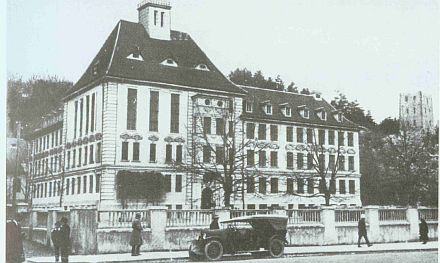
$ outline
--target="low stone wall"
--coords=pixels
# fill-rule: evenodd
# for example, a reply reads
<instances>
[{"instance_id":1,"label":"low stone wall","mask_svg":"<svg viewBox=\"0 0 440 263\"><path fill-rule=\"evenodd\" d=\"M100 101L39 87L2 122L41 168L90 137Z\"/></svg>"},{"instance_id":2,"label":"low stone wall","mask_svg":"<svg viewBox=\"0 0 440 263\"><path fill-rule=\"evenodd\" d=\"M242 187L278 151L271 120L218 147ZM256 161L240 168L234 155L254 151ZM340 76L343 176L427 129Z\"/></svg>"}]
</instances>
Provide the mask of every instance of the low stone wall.
<instances>
[{"instance_id":1,"label":"low stone wall","mask_svg":"<svg viewBox=\"0 0 440 263\"><path fill-rule=\"evenodd\" d=\"M165 238L167 245L166 244L168 250L183 250L188 249L192 240L197 239L200 234L201 230L209 228L210 227L167 227L165 233Z\"/></svg>"},{"instance_id":2,"label":"low stone wall","mask_svg":"<svg viewBox=\"0 0 440 263\"><path fill-rule=\"evenodd\" d=\"M130 228L125 228L121 229L97 229L97 253L127 253L131 252L131 247L129 243L132 229ZM152 249L150 245L151 243L151 229L144 229L142 232L143 245L141 247L141 251L151 251Z\"/></svg>"},{"instance_id":3,"label":"low stone wall","mask_svg":"<svg viewBox=\"0 0 440 263\"><path fill-rule=\"evenodd\" d=\"M47 229L43 228L33 228L32 231L31 240L41 244L50 246L50 242L47 237L48 233Z\"/></svg>"},{"instance_id":4,"label":"low stone wall","mask_svg":"<svg viewBox=\"0 0 440 263\"><path fill-rule=\"evenodd\" d=\"M324 225L320 224L315 225L312 224L308 225L301 225L295 226L290 224L287 229L286 239L291 247L292 246L315 245L322 245L324 238Z\"/></svg>"},{"instance_id":5,"label":"low stone wall","mask_svg":"<svg viewBox=\"0 0 440 263\"><path fill-rule=\"evenodd\" d=\"M357 222L348 222L346 223L340 223L336 225L337 243L340 244L356 244L358 240L358 229ZM367 226L367 231L369 231L368 227Z\"/></svg>"},{"instance_id":6,"label":"low stone wall","mask_svg":"<svg viewBox=\"0 0 440 263\"><path fill-rule=\"evenodd\" d=\"M383 243L394 242L416 241L416 239L410 235L410 224L406 222L390 222L384 223L382 222L379 226L379 232L377 237L371 240L371 242Z\"/></svg>"}]
</instances>

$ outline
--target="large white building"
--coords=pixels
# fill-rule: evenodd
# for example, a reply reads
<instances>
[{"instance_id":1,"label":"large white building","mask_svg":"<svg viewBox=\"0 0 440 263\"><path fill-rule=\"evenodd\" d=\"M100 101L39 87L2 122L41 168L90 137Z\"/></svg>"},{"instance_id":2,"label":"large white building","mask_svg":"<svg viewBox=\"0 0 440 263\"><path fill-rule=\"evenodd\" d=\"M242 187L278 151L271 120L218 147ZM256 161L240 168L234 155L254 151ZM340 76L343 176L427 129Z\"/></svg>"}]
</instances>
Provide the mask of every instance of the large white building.
<instances>
[{"instance_id":1,"label":"large white building","mask_svg":"<svg viewBox=\"0 0 440 263\"><path fill-rule=\"evenodd\" d=\"M146 200L138 199L121 200L118 185L118 176L123 172L144 172L159 173L165 176L166 196L160 203L174 209L202 207L202 191L216 186L185 169L178 169L179 164L193 164L198 157L208 164L220 156L209 156L198 136L198 126L211 144L222 149L222 130L229 130L235 144L247 145L241 151L246 158L235 178L250 178L235 187L230 202L236 207L241 207L243 202L250 210L276 205L292 208L325 203L310 175L314 172L309 149L318 144L323 147L322 156L326 163L337 163L338 170L332 203L361 206L360 195L359 149L358 138L359 127L345 118L323 99L314 95L304 95L235 85L220 72L188 34L171 30L171 6L166 1L144 1L138 6L139 22L119 21L83 75L65 97L63 110L30 136L31 142L30 170L33 180L33 209L45 209L56 207L90 206L99 208L142 207L149 205ZM217 206L222 206L222 191L215 192L212 198Z\"/></svg>"}]
</instances>

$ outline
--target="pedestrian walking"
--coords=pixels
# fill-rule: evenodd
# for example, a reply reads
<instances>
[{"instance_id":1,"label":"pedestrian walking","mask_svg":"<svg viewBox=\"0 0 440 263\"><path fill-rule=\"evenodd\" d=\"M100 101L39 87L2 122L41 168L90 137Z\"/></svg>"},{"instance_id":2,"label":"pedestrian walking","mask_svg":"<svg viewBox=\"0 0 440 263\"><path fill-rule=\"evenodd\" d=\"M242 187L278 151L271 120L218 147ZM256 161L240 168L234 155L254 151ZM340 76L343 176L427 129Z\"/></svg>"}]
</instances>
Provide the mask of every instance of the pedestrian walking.
<instances>
[{"instance_id":1,"label":"pedestrian walking","mask_svg":"<svg viewBox=\"0 0 440 263\"><path fill-rule=\"evenodd\" d=\"M210 225L210 229L212 230L221 228L219 226L219 225L218 221L219 217L218 215L213 215L213 217L212 221Z\"/></svg>"},{"instance_id":2,"label":"pedestrian walking","mask_svg":"<svg viewBox=\"0 0 440 263\"><path fill-rule=\"evenodd\" d=\"M68 220L66 217L62 217L61 220L60 232L59 239L59 246L61 254L61 262L68 262L69 253L70 249L70 227L68 224Z\"/></svg>"},{"instance_id":3,"label":"pedestrian walking","mask_svg":"<svg viewBox=\"0 0 440 263\"><path fill-rule=\"evenodd\" d=\"M358 223L358 247L361 247L360 242L362 237L364 237L365 240L368 246L368 247L372 246L369 241L367 235L366 225L365 220L365 214L361 214L361 218Z\"/></svg>"},{"instance_id":4,"label":"pedestrian walking","mask_svg":"<svg viewBox=\"0 0 440 263\"><path fill-rule=\"evenodd\" d=\"M55 257L55 262L59 262L60 253L61 247L60 248L61 240L61 225L60 221L57 221L54 226L54 227L51 231L51 239L54 247Z\"/></svg>"},{"instance_id":5,"label":"pedestrian walking","mask_svg":"<svg viewBox=\"0 0 440 263\"><path fill-rule=\"evenodd\" d=\"M140 255L140 247L142 244L142 239L141 235L142 227L140 220L141 218L141 214L137 213L136 212L135 219L132 223L132 231L130 239L130 245L132 246L132 250L131 254L132 256L136 256Z\"/></svg>"},{"instance_id":6,"label":"pedestrian walking","mask_svg":"<svg viewBox=\"0 0 440 263\"><path fill-rule=\"evenodd\" d=\"M422 241L424 245L425 244L428 242L428 226L425 220L425 219L422 218L420 221L419 227L420 241Z\"/></svg>"},{"instance_id":7,"label":"pedestrian walking","mask_svg":"<svg viewBox=\"0 0 440 263\"><path fill-rule=\"evenodd\" d=\"M13 263L24 262L25 258L23 248L22 238L21 227L17 221L11 218L9 218L6 223L6 262Z\"/></svg>"}]
</instances>

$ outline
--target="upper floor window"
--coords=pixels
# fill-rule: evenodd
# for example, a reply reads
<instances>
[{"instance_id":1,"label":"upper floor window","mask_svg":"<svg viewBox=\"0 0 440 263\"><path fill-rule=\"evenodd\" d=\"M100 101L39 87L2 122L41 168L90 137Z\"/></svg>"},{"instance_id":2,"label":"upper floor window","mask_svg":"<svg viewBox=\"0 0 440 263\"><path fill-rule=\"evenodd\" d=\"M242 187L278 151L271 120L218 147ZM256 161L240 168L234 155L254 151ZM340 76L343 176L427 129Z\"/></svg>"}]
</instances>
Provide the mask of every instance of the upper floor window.
<instances>
[{"instance_id":1,"label":"upper floor window","mask_svg":"<svg viewBox=\"0 0 440 263\"><path fill-rule=\"evenodd\" d=\"M137 90L135 89L128 89L127 98L127 130L136 130L136 124L137 106Z\"/></svg>"},{"instance_id":2,"label":"upper floor window","mask_svg":"<svg viewBox=\"0 0 440 263\"><path fill-rule=\"evenodd\" d=\"M300 114L303 118L308 119L309 119L309 115L310 113L308 108L304 106L299 106L300 110Z\"/></svg>"},{"instance_id":3,"label":"upper floor window","mask_svg":"<svg viewBox=\"0 0 440 263\"><path fill-rule=\"evenodd\" d=\"M165 13L163 12L161 12L161 27L165 26L164 25L164 19Z\"/></svg>"},{"instance_id":4,"label":"upper floor window","mask_svg":"<svg viewBox=\"0 0 440 263\"><path fill-rule=\"evenodd\" d=\"M156 9L154 12L154 25L157 25L158 12Z\"/></svg>"},{"instance_id":5,"label":"upper floor window","mask_svg":"<svg viewBox=\"0 0 440 263\"><path fill-rule=\"evenodd\" d=\"M272 115L272 105L270 104L266 104L265 109L265 113L268 115Z\"/></svg>"},{"instance_id":6,"label":"upper floor window","mask_svg":"<svg viewBox=\"0 0 440 263\"><path fill-rule=\"evenodd\" d=\"M286 141L289 142L293 142L293 127L286 127Z\"/></svg>"},{"instance_id":7,"label":"upper floor window","mask_svg":"<svg viewBox=\"0 0 440 263\"><path fill-rule=\"evenodd\" d=\"M354 141L354 137L352 132L349 132L347 133L348 137L348 146L353 146L354 142L352 141Z\"/></svg>"},{"instance_id":8,"label":"upper floor window","mask_svg":"<svg viewBox=\"0 0 440 263\"><path fill-rule=\"evenodd\" d=\"M158 131L158 124L159 104L159 92L157 91L151 91L150 94L150 110L149 129L151 131Z\"/></svg>"},{"instance_id":9,"label":"upper floor window","mask_svg":"<svg viewBox=\"0 0 440 263\"><path fill-rule=\"evenodd\" d=\"M168 58L161 62L162 66L163 65L175 67L179 66L178 65L175 61L175 60L171 58Z\"/></svg>"},{"instance_id":10,"label":"upper floor window","mask_svg":"<svg viewBox=\"0 0 440 263\"><path fill-rule=\"evenodd\" d=\"M170 132L173 133L179 133L179 111L180 99L180 95L178 94L171 94L171 106L170 117L171 121L170 126Z\"/></svg>"},{"instance_id":11,"label":"upper floor window","mask_svg":"<svg viewBox=\"0 0 440 263\"><path fill-rule=\"evenodd\" d=\"M258 131L258 139L261 140L266 140L266 125L264 124L259 124Z\"/></svg>"},{"instance_id":12,"label":"upper floor window","mask_svg":"<svg viewBox=\"0 0 440 263\"><path fill-rule=\"evenodd\" d=\"M203 120L203 130L204 134L211 134L211 118L209 117L204 117Z\"/></svg>"},{"instance_id":13,"label":"upper floor window","mask_svg":"<svg viewBox=\"0 0 440 263\"><path fill-rule=\"evenodd\" d=\"M141 61L145 61L144 60L140 52L138 51L136 51L131 53L125 58L129 59Z\"/></svg>"},{"instance_id":14,"label":"upper floor window","mask_svg":"<svg viewBox=\"0 0 440 263\"><path fill-rule=\"evenodd\" d=\"M277 141L278 139L278 129L277 125L270 125L270 135L271 141Z\"/></svg>"},{"instance_id":15,"label":"upper floor window","mask_svg":"<svg viewBox=\"0 0 440 263\"><path fill-rule=\"evenodd\" d=\"M246 138L249 139L254 139L255 137L255 124L253 123L247 123L246 126Z\"/></svg>"},{"instance_id":16,"label":"upper floor window","mask_svg":"<svg viewBox=\"0 0 440 263\"><path fill-rule=\"evenodd\" d=\"M251 102L247 101L245 103L245 111L250 113L251 112L253 111L253 106Z\"/></svg>"},{"instance_id":17,"label":"upper floor window","mask_svg":"<svg viewBox=\"0 0 440 263\"><path fill-rule=\"evenodd\" d=\"M289 107L285 107L285 115L289 117L291 116L291 108Z\"/></svg>"}]
</instances>

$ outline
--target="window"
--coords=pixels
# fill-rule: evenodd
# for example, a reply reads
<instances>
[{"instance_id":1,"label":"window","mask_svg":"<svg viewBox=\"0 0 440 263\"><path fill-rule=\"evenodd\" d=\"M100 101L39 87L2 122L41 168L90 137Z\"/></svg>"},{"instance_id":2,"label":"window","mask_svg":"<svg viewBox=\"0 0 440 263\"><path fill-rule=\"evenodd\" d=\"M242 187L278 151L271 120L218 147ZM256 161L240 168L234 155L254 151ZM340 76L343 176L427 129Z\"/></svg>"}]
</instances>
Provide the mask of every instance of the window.
<instances>
[{"instance_id":1,"label":"window","mask_svg":"<svg viewBox=\"0 0 440 263\"><path fill-rule=\"evenodd\" d=\"M52 182L49 182L49 197L53 196L52 195Z\"/></svg>"},{"instance_id":2,"label":"window","mask_svg":"<svg viewBox=\"0 0 440 263\"><path fill-rule=\"evenodd\" d=\"M151 163L155 163L156 161L156 144L150 144L150 161Z\"/></svg>"},{"instance_id":3,"label":"window","mask_svg":"<svg viewBox=\"0 0 440 263\"><path fill-rule=\"evenodd\" d=\"M349 194L355 194L355 180L349 180Z\"/></svg>"},{"instance_id":4,"label":"window","mask_svg":"<svg viewBox=\"0 0 440 263\"><path fill-rule=\"evenodd\" d=\"M335 131L333 130L329 130L328 133L328 140L329 140L328 144L331 145L335 145Z\"/></svg>"},{"instance_id":5,"label":"window","mask_svg":"<svg viewBox=\"0 0 440 263\"><path fill-rule=\"evenodd\" d=\"M140 146L139 142L134 142L133 145L133 161L139 161Z\"/></svg>"},{"instance_id":6,"label":"window","mask_svg":"<svg viewBox=\"0 0 440 263\"><path fill-rule=\"evenodd\" d=\"M53 149L54 145L54 134L52 131L51 136L51 146Z\"/></svg>"},{"instance_id":7,"label":"window","mask_svg":"<svg viewBox=\"0 0 440 263\"><path fill-rule=\"evenodd\" d=\"M293 142L293 127L286 127L286 141L289 142Z\"/></svg>"},{"instance_id":8,"label":"window","mask_svg":"<svg viewBox=\"0 0 440 263\"><path fill-rule=\"evenodd\" d=\"M340 171L344 171L345 169L345 156L341 155L340 154L339 159L338 170Z\"/></svg>"},{"instance_id":9,"label":"window","mask_svg":"<svg viewBox=\"0 0 440 263\"><path fill-rule=\"evenodd\" d=\"M67 154L67 169L71 168L70 167L70 151L68 151Z\"/></svg>"},{"instance_id":10,"label":"window","mask_svg":"<svg viewBox=\"0 0 440 263\"><path fill-rule=\"evenodd\" d=\"M325 130L320 130L319 129L318 134L319 145L324 145L325 143Z\"/></svg>"},{"instance_id":11,"label":"window","mask_svg":"<svg viewBox=\"0 0 440 263\"><path fill-rule=\"evenodd\" d=\"M259 193L265 194L266 192L266 178L264 177L260 177L259 180Z\"/></svg>"},{"instance_id":12,"label":"window","mask_svg":"<svg viewBox=\"0 0 440 263\"><path fill-rule=\"evenodd\" d=\"M73 152L72 163L72 167L73 169L76 165L76 151L74 148Z\"/></svg>"},{"instance_id":13,"label":"window","mask_svg":"<svg viewBox=\"0 0 440 263\"><path fill-rule=\"evenodd\" d=\"M182 145L177 145L176 148L176 163L180 164L181 162L182 164Z\"/></svg>"},{"instance_id":14,"label":"window","mask_svg":"<svg viewBox=\"0 0 440 263\"><path fill-rule=\"evenodd\" d=\"M338 145L344 145L344 132L338 132Z\"/></svg>"},{"instance_id":15,"label":"window","mask_svg":"<svg viewBox=\"0 0 440 263\"><path fill-rule=\"evenodd\" d=\"M83 193L87 193L87 176L83 176Z\"/></svg>"},{"instance_id":16,"label":"window","mask_svg":"<svg viewBox=\"0 0 440 263\"><path fill-rule=\"evenodd\" d=\"M210 71L207 65L205 64L198 64L195 68L195 69L205 71Z\"/></svg>"},{"instance_id":17,"label":"window","mask_svg":"<svg viewBox=\"0 0 440 263\"><path fill-rule=\"evenodd\" d=\"M347 133L348 137L348 146L352 146L354 145L353 140L353 133L351 132L349 132Z\"/></svg>"},{"instance_id":18,"label":"window","mask_svg":"<svg viewBox=\"0 0 440 263\"><path fill-rule=\"evenodd\" d=\"M81 177L77 177L77 183L78 181L77 190L77 194L81 194Z\"/></svg>"},{"instance_id":19,"label":"window","mask_svg":"<svg viewBox=\"0 0 440 263\"><path fill-rule=\"evenodd\" d=\"M299 169L303 169L304 163L304 157L303 153L297 153L297 168Z\"/></svg>"},{"instance_id":20,"label":"window","mask_svg":"<svg viewBox=\"0 0 440 263\"><path fill-rule=\"evenodd\" d=\"M216 118L216 135L224 135L225 131L225 122L223 118Z\"/></svg>"},{"instance_id":21,"label":"window","mask_svg":"<svg viewBox=\"0 0 440 263\"><path fill-rule=\"evenodd\" d=\"M270 159L271 167L276 167L278 166L277 155L278 157L277 152L278 151L271 151L270 155Z\"/></svg>"},{"instance_id":22,"label":"window","mask_svg":"<svg viewBox=\"0 0 440 263\"><path fill-rule=\"evenodd\" d=\"M69 195L70 184L70 180L68 177L66 180L66 195Z\"/></svg>"},{"instance_id":23,"label":"window","mask_svg":"<svg viewBox=\"0 0 440 263\"><path fill-rule=\"evenodd\" d=\"M79 130L79 134L80 138L82 136L83 122L83 110L84 104L83 106L84 102L83 99L80 99L80 115L79 119L80 118Z\"/></svg>"},{"instance_id":24,"label":"window","mask_svg":"<svg viewBox=\"0 0 440 263\"><path fill-rule=\"evenodd\" d=\"M175 188L175 192L182 192L182 175L178 174L176 176Z\"/></svg>"},{"instance_id":25,"label":"window","mask_svg":"<svg viewBox=\"0 0 440 263\"><path fill-rule=\"evenodd\" d=\"M209 163L211 158L211 154L210 147L208 146L203 146L203 162L205 163Z\"/></svg>"},{"instance_id":26,"label":"window","mask_svg":"<svg viewBox=\"0 0 440 263\"><path fill-rule=\"evenodd\" d=\"M89 163L92 164L94 163L94 146L92 143L89 147ZM100 143L97 144L100 146ZM98 162L98 157L97 160Z\"/></svg>"},{"instance_id":27,"label":"window","mask_svg":"<svg viewBox=\"0 0 440 263\"><path fill-rule=\"evenodd\" d=\"M78 137L77 136L77 127L78 111L78 101L75 101L74 106L75 104L75 108L74 123L74 138ZM40 139L40 152L41 150L41 137Z\"/></svg>"},{"instance_id":28,"label":"window","mask_svg":"<svg viewBox=\"0 0 440 263\"><path fill-rule=\"evenodd\" d=\"M159 92L157 91L151 91L150 94L150 110L149 129L150 131L154 131L157 132L158 130L158 124L159 104Z\"/></svg>"},{"instance_id":29,"label":"window","mask_svg":"<svg viewBox=\"0 0 440 263\"><path fill-rule=\"evenodd\" d=\"M326 167L325 166L325 155L323 154L319 154L319 160L318 158L319 166L320 171L326 172L325 171Z\"/></svg>"},{"instance_id":30,"label":"window","mask_svg":"<svg viewBox=\"0 0 440 263\"><path fill-rule=\"evenodd\" d=\"M294 192L293 188L294 190L293 179L291 178L287 178L287 184L286 182L287 186L286 193L289 194L293 194Z\"/></svg>"},{"instance_id":31,"label":"window","mask_svg":"<svg viewBox=\"0 0 440 263\"><path fill-rule=\"evenodd\" d=\"M258 139L261 140L266 140L266 125L264 124L259 124L258 133Z\"/></svg>"},{"instance_id":32,"label":"window","mask_svg":"<svg viewBox=\"0 0 440 263\"><path fill-rule=\"evenodd\" d=\"M247 123L246 126L246 136L247 134L246 138L249 139L254 139L255 137L255 124L253 123Z\"/></svg>"},{"instance_id":33,"label":"window","mask_svg":"<svg viewBox=\"0 0 440 263\"><path fill-rule=\"evenodd\" d=\"M96 182L95 189L96 193L99 193L100 191L100 179L101 175L99 174L97 174L96 177Z\"/></svg>"},{"instance_id":34,"label":"window","mask_svg":"<svg viewBox=\"0 0 440 263\"><path fill-rule=\"evenodd\" d=\"M408 100L408 96L405 96L405 102L409 101Z\"/></svg>"},{"instance_id":35,"label":"window","mask_svg":"<svg viewBox=\"0 0 440 263\"><path fill-rule=\"evenodd\" d=\"M163 12L161 12L161 27L165 26L164 25L164 17L165 13Z\"/></svg>"},{"instance_id":36,"label":"window","mask_svg":"<svg viewBox=\"0 0 440 263\"><path fill-rule=\"evenodd\" d=\"M278 193L278 178L272 178L270 179L271 189L271 193Z\"/></svg>"},{"instance_id":37,"label":"window","mask_svg":"<svg viewBox=\"0 0 440 263\"><path fill-rule=\"evenodd\" d=\"M172 161L172 146L171 144L167 144L166 147L166 157L165 162L167 163L171 163Z\"/></svg>"},{"instance_id":38,"label":"window","mask_svg":"<svg viewBox=\"0 0 440 263\"><path fill-rule=\"evenodd\" d=\"M345 180L339 180L339 193L342 194L346 194Z\"/></svg>"},{"instance_id":39,"label":"window","mask_svg":"<svg viewBox=\"0 0 440 263\"><path fill-rule=\"evenodd\" d=\"M260 211L261 210L267 209L267 204L260 204L259 207Z\"/></svg>"},{"instance_id":40,"label":"window","mask_svg":"<svg viewBox=\"0 0 440 263\"><path fill-rule=\"evenodd\" d=\"M309 154L311 153L307 154L307 169L309 170L313 169L314 165L313 158L313 154Z\"/></svg>"},{"instance_id":41,"label":"window","mask_svg":"<svg viewBox=\"0 0 440 263\"><path fill-rule=\"evenodd\" d=\"M285 107L285 115L288 117L292 116L291 115L291 108L289 107Z\"/></svg>"},{"instance_id":42,"label":"window","mask_svg":"<svg viewBox=\"0 0 440 263\"><path fill-rule=\"evenodd\" d=\"M170 132L173 133L179 133L179 112L180 98L179 94L171 94L171 115L170 120L171 118L170 128Z\"/></svg>"},{"instance_id":43,"label":"window","mask_svg":"<svg viewBox=\"0 0 440 263\"><path fill-rule=\"evenodd\" d=\"M204 117L203 120L203 130L204 134L211 134L211 118L209 117Z\"/></svg>"},{"instance_id":44,"label":"window","mask_svg":"<svg viewBox=\"0 0 440 263\"><path fill-rule=\"evenodd\" d=\"M313 130L311 129L307 129L307 143L313 143Z\"/></svg>"},{"instance_id":45,"label":"window","mask_svg":"<svg viewBox=\"0 0 440 263\"><path fill-rule=\"evenodd\" d=\"M330 179L330 190L331 194L336 194L336 180L334 179Z\"/></svg>"},{"instance_id":46,"label":"window","mask_svg":"<svg viewBox=\"0 0 440 263\"><path fill-rule=\"evenodd\" d=\"M255 154L253 150L247 150L247 165L250 166L254 166L255 164Z\"/></svg>"},{"instance_id":47,"label":"window","mask_svg":"<svg viewBox=\"0 0 440 263\"><path fill-rule=\"evenodd\" d=\"M334 170L335 168L335 155L329 155L329 164L328 164L330 172Z\"/></svg>"},{"instance_id":48,"label":"window","mask_svg":"<svg viewBox=\"0 0 440 263\"><path fill-rule=\"evenodd\" d=\"M247 186L246 189L247 189L247 193L254 193L255 191L255 182L253 177L249 176L246 179Z\"/></svg>"},{"instance_id":49,"label":"window","mask_svg":"<svg viewBox=\"0 0 440 263\"><path fill-rule=\"evenodd\" d=\"M276 128L279 128L275 125L270 125L270 135L271 141L277 141L278 139L278 129Z\"/></svg>"},{"instance_id":50,"label":"window","mask_svg":"<svg viewBox=\"0 0 440 263\"><path fill-rule=\"evenodd\" d=\"M71 178L71 194L74 195L75 193L75 178Z\"/></svg>"},{"instance_id":51,"label":"window","mask_svg":"<svg viewBox=\"0 0 440 263\"><path fill-rule=\"evenodd\" d=\"M308 180L307 178L307 193L312 194L314 193L314 180L313 178L309 178Z\"/></svg>"},{"instance_id":52,"label":"window","mask_svg":"<svg viewBox=\"0 0 440 263\"><path fill-rule=\"evenodd\" d=\"M271 104L267 104L265 108L267 109L265 111L267 115L272 115L272 105Z\"/></svg>"},{"instance_id":53,"label":"window","mask_svg":"<svg viewBox=\"0 0 440 263\"><path fill-rule=\"evenodd\" d=\"M222 146L217 146L216 149L216 164L223 164L225 159L225 148Z\"/></svg>"},{"instance_id":54,"label":"window","mask_svg":"<svg viewBox=\"0 0 440 263\"><path fill-rule=\"evenodd\" d=\"M137 106L137 90L135 89L128 89L127 98L127 130L136 130L136 124Z\"/></svg>"},{"instance_id":55,"label":"window","mask_svg":"<svg viewBox=\"0 0 440 263\"><path fill-rule=\"evenodd\" d=\"M99 142L97 143L96 154L96 162L99 163L101 162L101 143ZM91 149L93 149L93 145L91 145Z\"/></svg>"},{"instance_id":56,"label":"window","mask_svg":"<svg viewBox=\"0 0 440 263\"><path fill-rule=\"evenodd\" d=\"M154 25L157 25L157 18L158 12L156 9L154 12Z\"/></svg>"},{"instance_id":57,"label":"window","mask_svg":"<svg viewBox=\"0 0 440 263\"><path fill-rule=\"evenodd\" d=\"M128 161L128 142L122 142L122 155L121 160L124 161Z\"/></svg>"},{"instance_id":58,"label":"window","mask_svg":"<svg viewBox=\"0 0 440 263\"><path fill-rule=\"evenodd\" d=\"M297 193L304 193L304 179L299 178L297 181Z\"/></svg>"},{"instance_id":59,"label":"window","mask_svg":"<svg viewBox=\"0 0 440 263\"><path fill-rule=\"evenodd\" d=\"M321 112L320 116L321 120L326 120L327 119L327 115L325 111L321 111Z\"/></svg>"},{"instance_id":60,"label":"window","mask_svg":"<svg viewBox=\"0 0 440 263\"><path fill-rule=\"evenodd\" d=\"M256 204L248 204L247 207L248 210L254 210L256 208L255 205Z\"/></svg>"},{"instance_id":61,"label":"window","mask_svg":"<svg viewBox=\"0 0 440 263\"><path fill-rule=\"evenodd\" d=\"M253 106L251 102L247 101L245 103L245 111L251 113L253 110Z\"/></svg>"},{"instance_id":62,"label":"window","mask_svg":"<svg viewBox=\"0 0 440 263\"><path fill-rule=\"evenodd\" d=\"M259 166L261 167L265 167L266 165L266 152L264 151L259 151Z\"/></svg>"},{"instance_id":63,"label":"window","mask_svg":"<svg viewBox=\"0 0 440 263\"><path fill-rule=\"evenodd\" d=\"M293 169L293 153L291 152L287 152L287 169Z\"/></svg>"},{"instance_id":64,"label":"window","mask_svg":"<svg viewBox=\"0 0 440 263\"><path fill-rule=\"evenodd\" d=\"M90 104L90 97L88 94L86 97L86 120L85 133L88 134L89 128L89 120Z\"/></svg>"},{"instance_id":65,"label":"window","mask_svg":"<svg viewBox=\"0 0 440 263\"><path fill-rule=\"evenodd\" d=\"M95 125L94 121L95 123L95 93L93 93L91 99L91 116L90 131L93 132L94 132Z\"/></svg>"},{"instance_id":66,"label":"window","mask_svg":"<svg viewBox=\"0 0 440 263\"><path fill-rule=\"evenodd\" d=\"M171 175L165 175L164 182L164 187L165 192L171 192L172 184Z\"/></svg>"},{"instance_id":67,"label":"window","mask_svg":"<svg viewBox=\"0 0 440 263\"><path fill-rule=\"evenodd\" d=\"M233 121L229 121L228 132L228 137L232 138L234 135L234 123Z\"/></svg>"},{"instance_id":68,"label":"window","mask_svg":"<svg viewBox=\"0 0 440 263\"><path fill-rule=\"evenodd\" d=\"M303 111L303 117L307 119L309 118L309 110L305 108Z\"/></svg>"},{"instance_id":69,"label":"window","mask_svg":"<svg viewBox=\"0 0 440 263\"><path fill-rule=\"evenodd\" d=\"M356 170L354 168L354 156L349 156L348 159L349 171L352 171Z\"/></svg>"},{"instance_id":70,"label":"window","mask_svg":"<svg viewBox=\"0 0 440 263\"><path fill-rule=\"evenodd\" d=\"M93 193L93 177L91 174L89 177L89 193Z\"/></svg>"},{"instance_id":71,"label":"window","mask_svg":"<svg viewBox=\"0 0 440 263\"><path fill-rule=\"evenodd\" d=\"M303 128L297 128L297 141L298 143L302 143L304 142L303 133Z\"/></svg>"}]
</instances>

